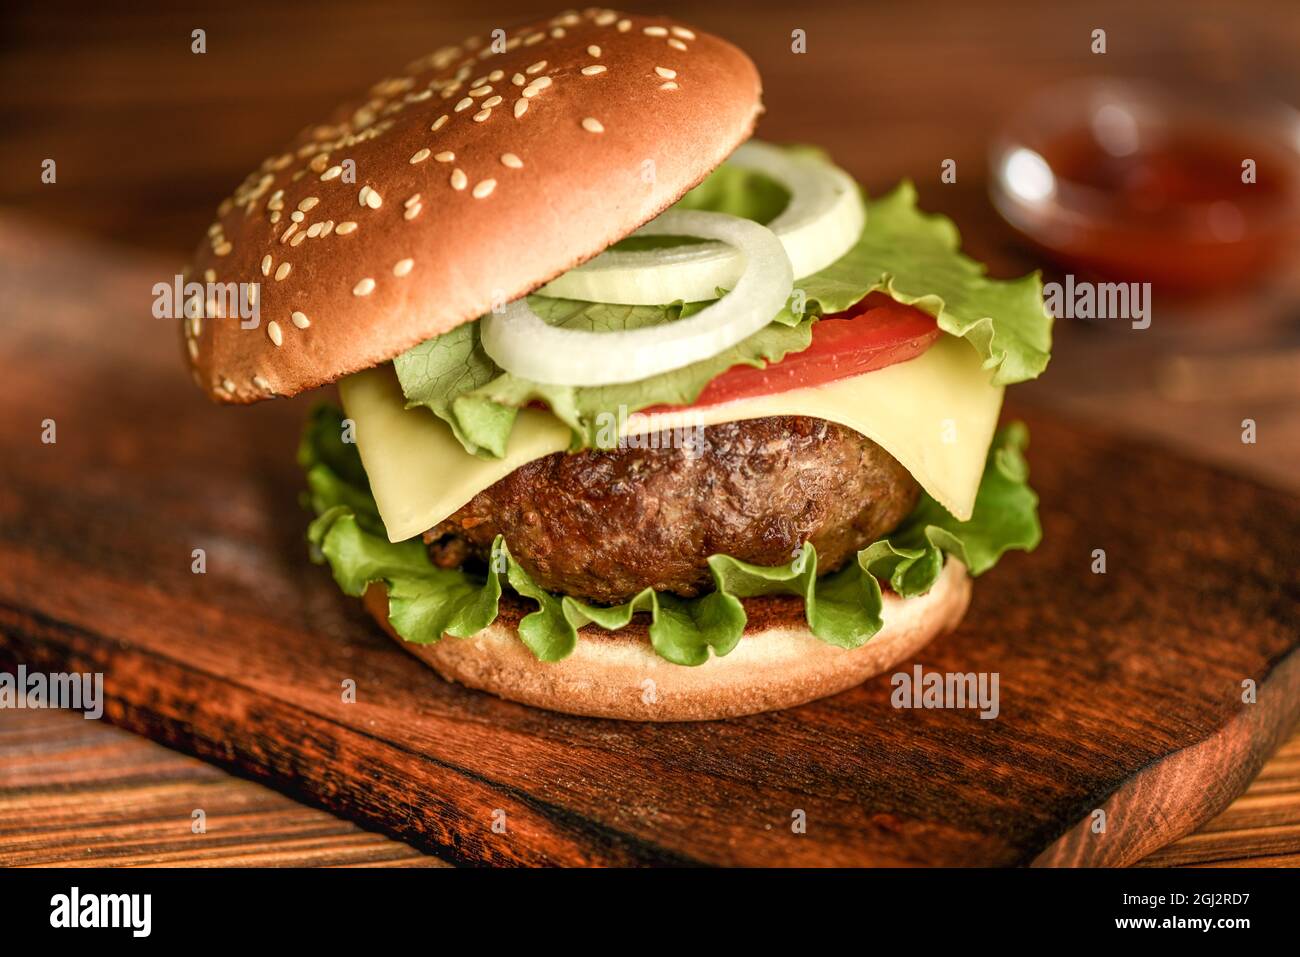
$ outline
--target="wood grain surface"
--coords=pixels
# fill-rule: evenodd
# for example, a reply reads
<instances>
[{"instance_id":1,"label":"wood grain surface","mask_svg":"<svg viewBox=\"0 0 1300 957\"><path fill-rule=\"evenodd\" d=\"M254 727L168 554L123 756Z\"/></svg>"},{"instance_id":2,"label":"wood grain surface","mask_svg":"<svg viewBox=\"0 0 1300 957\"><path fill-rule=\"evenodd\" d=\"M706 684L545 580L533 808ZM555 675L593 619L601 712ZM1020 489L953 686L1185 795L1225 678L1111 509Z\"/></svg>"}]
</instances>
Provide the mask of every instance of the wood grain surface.
<instances>
[{"instance_id":1,"label":"wood grain surface","mask_svg":"<svg viewBox=\"0 0 1300 957\"><path fill-rule=\"evenodd\" d=\"M360 828L333 815L303 805L275 791L128 732L65 712L27 711L0 714L0 866L273 866L318 867L357 866L412 867L443 866L439 857ZM1245 793L1203 827L1139 861L1139 866L1300 867L1300 733L1271 757ZM198 807L207 814L207 832L196 835L190 830L191 814Z\"/></svg>"},{"instance_id":2,"label":"wood grain surface","mask_svg":"<svg viewBox=\"0 0 1300 957\"><path fill-rule=\"evenodd\" d=\"M142 428L167 428L149 386L179 375L174 355L136 353L135 338L158 333L141 322L159 261L127 251L147 246L179 266L219 200L258 159L355 90L437 43L553 11L551 5L501 0L477 9L438 0L376 0L361 14L352 0L316 0L309 8L238 1L184 5L15 0L5 7L0 75L0 205L113 240L115 249L69 244L56 233L9 224L4 231L6 306L13 288L28 298L28 328L0 319L6 358L36 347L41 361L0 364L7 398L23 388L27 418L64 410L58 390L94 365L86 390L101 382L105 406L127 394L133 405L120 414ZM1004 276L1038 267L992 214L984 194L985 147L997 125L1035 90L1071 76L1105 74L1203 82L1297 102L1300 79L1293 62L1300 35L1293 0L1135 4L1122 0L1067 5L1011 0L993 6L931 0L904 4L833 1L813 6L758 0L739 11L733 4L657 2L630 7L674 14L729 37L756 57L766 86L765 138L818 142L875 192L908 175L918 182L924 205L956 217L968 249ZM1036 405L1187 451L1300 493L1300 407L1295 376L1278 372L1300 347L1300 269L1284 288L1258 287L1225 302L1160 304L1153 327L1143 331L1060 322L1051 374L1018 392ZM173 816L188 820L189 795L168 790L169 782L200 774L212 806L281 808L279 796L154 744L72 716L0 712L0 864L19 852L13 837L33 831L22 860L69 864L83 858L206 862L219 841L233 860L305 864L358 859L351 825L312 827L312 847L291 848L300 821L332 820L312 809L243 817L237 834L216 823L202 841L173 831ZM286 599L303 608L292 574L312 582L293 523L272 534L280 576L262 581L250 556L260 508L293 511L292 494L268 477L255 504L233 500L219 522L185 522L157 533L169 543L105 542L119 528L177 514L178 500L210 478L186 465L169 474L166 454L130 431L76 438L84 452L61 460L83 469L76 492L98 506L95 516L46 517L74 504L57 465L18 488L0 484L0 530L31 494L45 510L25 519L33 549L59 543L74 568L144 572L133 587L166 591L174 584L155 569L188 567L188 550L175 539L215 541L236 600ZM1201 829L1144 859L1153 864L1300 863L1300 753L1293 738L1231 807ZM216 453L235 457L217 478L275 463L275 475L288 475L296 412L258 408L215 431ZM112 479L85 450L86 442L116 469L139 470L150 455L164 509L115 512ZM39 422L15 425L10 409L0 459L28 453ZM310 622L323 621L339 600L317 581ZM1093 57L1084 38L1099 25L1110 34L1109 53ZM1238 423L1247 415L1260 422L1259 444L1243 446ZM787 41L794 26L808 31L809 54L792 56ZM196 26L209 31L209 54L189 53L189 33ZM957 184L939 184L939 162L950 156L960 164ZM63 350L100 352L100 362L61 365ZM57 187L40 182L40 163L49 156L60 163ZM49 813L58 824L37 834L32 824ZM164 391L197 416L192 396ZM253 448L247 436L258 430L277 433ZM85 537L77 522L101 522L99 534ZM43 584L55 606L66 583ZM47 312L58 328L37 335Z\"/></svg>"},{"instance_id":3,"label":"wood grain surface","mask_svg":"<svg viewBox=\"0 0 1300 957\"><path fill-rule=\"evenodd\" d=\"M1140 862L1140 866L1300 867L1300 735L1295 735L1271 759L1246 791L1221 814L1209 821L1197 831L1153 853Z\"/></svg>"},{"instance_id":4,"label":"wood grain surface","mask_svg":"<svg viewBox=\"0 0 1300 957\"><path fill-rule=\"evenodd\" d=\"M416 867L443 866L438 859L254 783L234 777L212 765L165 748L136 735L61 711L14 711L0 718L0 865L11 867L52 866L239 866L280 867L391 866ZM196 809L204 813L204 829L196 834L192 824Z\"/></svg>"},{"instance_id":5,"label":"wood grain surface","mask_svg":"<svg viewBox=\"0 0 1300 957\"><path fill-rule=\"evenodd\" d=\"M0 655L39 670L104 671L109 719L458 862L821 864L1133 862L1222 810L1255 773L1300 712L1296 576L1290 547L1300 529L1300 502L1290 496L1107 434L1031 414L1033 480L1044 501L1045 544L1035 556L1013 555L979 583L967 623L920 656L930 670L1000 672L1003 713L991 722L967 712L893 710L886 676L817 705L735 721L670 727L563 718L448 685L395 648L304 554L294 441L306 402L271 402L235 413L207 405L178 372L172 324L147 317L148 290L163 271L154 259L110 255L31 229L1 227L0 276L9 294L0 358L11 393L0 420L6 456L0 474ZM1070 830L1099 806L1108 809L1108 831L1087 841ZM1108 550L1109 574L1089 573L1092 548ZM207 549L207 574L191 573L191 549ZM1259 704L1241 704L1241 682L1258 682ZM357 681L358 703L344 704L339 692L345 678ZM58 443L40 443L42 420L57 421ZM807 812L808 834L790 833L795 810ZM506 834L491 830L495 813L505 812Z\"/></svg>"},{"instance_id":6,"label":"wood grain surface","mask_svg":"<svg viewBox=\"0 0 1300 957\"><path fill-rule=\"evenodd\" d=\"M283 866L306 867L360 866L409 867L442 866L440 858L362 829L333 815L303 805L272 790L128 732L63 712L10 712L0 717L0 865L12 867L69 866ZM1139 861L1139 866L1300 867L1300 738L1297 734L1271 758L1245 793L1203 827ZM193 809L202 807L208 815L206 834L194 835L189 828Z\"/></svg>"}]
</instances>

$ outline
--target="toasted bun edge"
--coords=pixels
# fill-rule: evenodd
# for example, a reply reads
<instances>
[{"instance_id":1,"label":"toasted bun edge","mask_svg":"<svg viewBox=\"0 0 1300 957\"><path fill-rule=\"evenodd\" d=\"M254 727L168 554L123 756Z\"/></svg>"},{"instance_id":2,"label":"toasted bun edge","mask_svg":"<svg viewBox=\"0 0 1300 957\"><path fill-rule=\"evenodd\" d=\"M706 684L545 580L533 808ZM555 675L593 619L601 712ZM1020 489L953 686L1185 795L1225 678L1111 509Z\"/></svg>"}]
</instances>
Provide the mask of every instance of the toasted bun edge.
<instances>
[{"instance_id":1,"label":"toasted bun edge","mask_svg":"<svg viewBox=\"0 0 1300 957\"><path fill-rule=\"evenodd\" d=\"M401 646L449 680L531 706L576 715L657 722L713 720L793 707L849 689L916 653L935 637L956 628L968 607L972 585L963 565L950 558L930 592L907 600L891 593L885 593L882 630L859 649L842 649L819 640L808 629L801 602L786 603L780 615L768 610L729 654L696 667L676 665L658 657L642 634L602 633L596 639L581 633L573 654L558 662L539 662L518 638L515 615L503 615L482 632L465 639L448 638L426 645L403 641L388 624L386 591L373 584L362 599L368 611Z\"/></svg>"}]
</instances>

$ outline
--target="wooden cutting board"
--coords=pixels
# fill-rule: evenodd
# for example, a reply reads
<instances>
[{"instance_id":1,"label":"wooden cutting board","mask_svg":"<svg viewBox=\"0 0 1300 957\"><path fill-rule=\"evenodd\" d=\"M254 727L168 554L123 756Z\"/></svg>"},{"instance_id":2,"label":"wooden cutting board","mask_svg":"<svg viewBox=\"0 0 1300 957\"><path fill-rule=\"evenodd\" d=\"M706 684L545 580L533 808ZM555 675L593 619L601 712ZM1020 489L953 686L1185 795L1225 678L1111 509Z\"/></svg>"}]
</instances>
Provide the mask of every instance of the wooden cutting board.
<instances>
[{"instance_id":1,"label":"wooden cutting board","mask_svg":"<svg viewBox=\"0 0 1300 957\"><path fill-rule=\"evenodd\" d=\"M979 582L965 624L917 657L927 671L999 673L1002 713L989 722L968 711L893 709L888 675L804 708L724 722L658 726L566 717L529 709L446 683L400 650L306 557L294 444L310 399L229 410L208 405L184 377L172 323L149 317L152 283L169 280L164 266L0 222L0 277L7 294L0 344L0 665L46 671L103 671L109 720L459 862L551 864L1120 864L1134 861L1204 822L1240 792L1300 716L1300 582L1297 578L1300 500L1151 448L1031 413L1033 483L1043 498L1044 544L1035 555L1011 555ZM206 550L206 575L191 572L193 548ZM1106 549L1107 574L1091 572L1096 548ZM41 443L45 419L55 420L57 443ZM356 681L357 703L342 702L344 680ZM1256 682L1257 703L1242 703L1244 680ZM1097 809L1107 812L1104 834L1091 829ZM791 829L802 810L807 832Z\"/></svg>"}]
</instances>

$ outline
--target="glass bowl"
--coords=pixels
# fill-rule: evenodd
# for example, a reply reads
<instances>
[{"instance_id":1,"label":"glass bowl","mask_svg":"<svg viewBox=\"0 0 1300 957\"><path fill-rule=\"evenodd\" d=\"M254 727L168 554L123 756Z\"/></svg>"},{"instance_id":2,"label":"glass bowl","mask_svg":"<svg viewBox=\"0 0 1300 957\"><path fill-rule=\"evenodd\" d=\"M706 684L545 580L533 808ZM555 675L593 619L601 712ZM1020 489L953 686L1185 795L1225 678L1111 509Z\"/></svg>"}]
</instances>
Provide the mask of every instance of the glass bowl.
<instances>
[{"instance_id":1,"label":"glass bowl","mask_svg":"<svg viewBox=\"0 0 1300 957\"><path fill-rule=\"evenodd\" d=\"M1179 91L1139 81L1089 78L1053 88L1033 99L997 136L990 150L990 196L998 212L1024 237L1065 266L1111 279L1151 282L1159 287L1192 290L1236 285L1275 268L1281 259L1294 257L1300 233L1300 114L1283 104L1203 92Z\"/></svg>"}]
</instances>

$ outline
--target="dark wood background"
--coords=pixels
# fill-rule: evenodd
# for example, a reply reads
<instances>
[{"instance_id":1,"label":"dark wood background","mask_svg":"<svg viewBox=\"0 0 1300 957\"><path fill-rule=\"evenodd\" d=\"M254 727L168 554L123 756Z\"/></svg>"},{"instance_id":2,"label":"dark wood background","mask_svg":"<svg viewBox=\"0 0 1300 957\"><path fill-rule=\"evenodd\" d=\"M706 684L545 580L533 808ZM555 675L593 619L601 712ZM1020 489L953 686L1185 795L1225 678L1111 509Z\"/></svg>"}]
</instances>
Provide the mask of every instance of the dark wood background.
<instances>
[{"instance_id":1,"label":"dark wood background","mask_svg":"<svg viewBox=\"0 0 1300 957\"><path fill-rule=\"evenodd\" d=\"M0 15L0 213L13 223L37 220L104 241L108 251L137 247L181 264L205 226L216 203L261 158L344 96L444 41L554 11L554 7L508 2L469 6L434 3L32 3L15 0ZM1038 88L1065 78L1101 73L1220 84L1300 102L1300 21L1293 2L1148 4L1126 3L788 3L631 5L632 9L667 11L730 38L752 53L764 76L768 112L759 131L767 139L816 141L876 192L905 175L917 180L924 204L956 218L969 250L1006 276L1040 265L993 215L985 198L984 151L999 122ZM1292 490L1300 489L1300 407L1295 386L1266 359L1300 351L1299 283L1294 271L1277 282L1210 302L1162 304L1146 333L1061 323L1052 374L1022 392L1022 399L1181 448ZM67 724L0 715L0 860L82 860L81 833L127 860L151 860L149 811L132 820L121 787L153 788L195 766L188 760L76 718L78 748L61 749ZM1251 793L1206 832L1156 856L1166 863L1261 856L1295 863L1300 852L1300 790L1294 744L1267 768ZM79 787L50 843L24 826L30 812L68 791ZM381 849L337 855L315 849L275 860L362 861L400 858L406 849L375 837ZM277 823L248 831L250 860L294 828ZM302 809L303 819L341 828L338 847L368 840L317 811ZM1243 447L1238 424L1247 414L1260 422L1260 443ZM1088 37L1095 26L1107 29L1110 51L1102 58L1089 53ZM789 33L796 27L808 31L809 53L790 54ZM48 157L58 161L58 185L40 184L40 162ZM190 54L190 30L207 30L208 54ZM958 160L958 183L939 184L939 163ZM121 756L115 771L96 772L105 753ZM220 776L235 794L256 787Z\"/></svg>"},{"instance_id":2,"label":"dark wood background","mask_svg":"<svg viewBox=\"0 0 1300 957\"><path fill-rule=\"evenodd\" d=\"M0 201L111 239L186 255L201 235L216 204L253 166L341 100L441 43L556 12L556 6L507 0L471 4L416 0L315 0L311 2L70 2L66 0L8 0L0 25L0 133L6 170ZM1039 88L1072 77L1105 74L1218 84L1294 102L1300 101L1300 72L1294 68L1300 28L1293 0L1143 2L1102 0L1087 3L830 0L809 4L762 0L741 3L667 1L624 8L675 15L728 38L751 54L763 74L767 111L758 134L777 141L815 141L876 192L907 175L917 181L926 204L953 211L977 254L1000 245L1005 236L983 229L990 212L983 198L985 149L996 125ZM59 161L58 187L40 185L40 161L49 156ZM958 160L958 183L939 184L939 164L945 157ZM1090 31L1106 28L1109 51L1102 57L1089 52ZM790 53L790 32L797 27L808 34L808 53ZM190 30L207 30L208 53L190 53Z\"/></svg>"}]
</instances>

